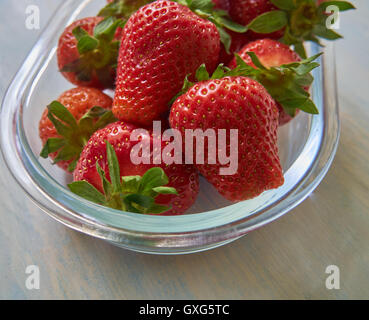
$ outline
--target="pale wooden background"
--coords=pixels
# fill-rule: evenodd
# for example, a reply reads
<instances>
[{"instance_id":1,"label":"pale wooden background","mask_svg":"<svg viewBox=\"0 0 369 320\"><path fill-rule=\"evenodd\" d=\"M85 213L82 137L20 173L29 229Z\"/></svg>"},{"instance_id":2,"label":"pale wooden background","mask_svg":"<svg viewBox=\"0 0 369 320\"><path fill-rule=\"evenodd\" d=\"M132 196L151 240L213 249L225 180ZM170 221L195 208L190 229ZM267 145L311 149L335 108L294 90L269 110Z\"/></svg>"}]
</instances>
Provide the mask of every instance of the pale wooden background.
<instances>
[{"instance_id":1,"label":"pale wooden background","mask_svg":"<svg viewBox=\"0 0 369 320\"><path fill-rule=\"evenodd\" d=\"M297 208L277 221L229 245L208 252L184 256L153 256L129 252L71 230L54 221L29 201L7 171L1 158L0 165L0 299L27 299L99 298L108 299L234 299L275 298L280 299L369 298L369 107L369 61L369 6L368 1L354 1L358 8L356 12L345 13L342 17L340 32L347 38L337 44L339 99L341 108L342 130L340 145L332 167L324 180L314 193ZM26 30L24 26L26 4L38 4L41 9L42 27L60 0L0 0L0 97L2 97L6 86L37 38L39 32ZM30 291L25 288L26 265L39 265L41 273L41 290ZM325 267L336 264L341 270L341 290L327 290L325 286Z\"/></svg>"}]
</instances>

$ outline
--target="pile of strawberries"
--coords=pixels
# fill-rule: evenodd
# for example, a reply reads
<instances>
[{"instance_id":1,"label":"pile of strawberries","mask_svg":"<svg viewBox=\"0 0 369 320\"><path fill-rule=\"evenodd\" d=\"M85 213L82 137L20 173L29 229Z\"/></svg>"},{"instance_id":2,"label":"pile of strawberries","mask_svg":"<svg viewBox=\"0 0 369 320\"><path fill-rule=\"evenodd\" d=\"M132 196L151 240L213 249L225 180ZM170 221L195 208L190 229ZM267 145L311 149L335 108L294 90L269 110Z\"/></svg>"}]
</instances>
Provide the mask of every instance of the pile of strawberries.
<instances>
[{"instance_id":1,"label":"pile of strawberries","mask_svg":"<svg viewBox=\"0 0 369 320\"><path fill-rule=\"evenodd\" d=\"M49 157L62 168L73 174L74 182L69 185L70 190L78 195L96 203L116 209L138 213L172 215L183 214L194 202L199 191L199 172L225 197L232 201L241 201L255 197L267 190L280 187L284 182L277 146L277 128L292 120L300 110L313 114L319 113L308 92L313 80L310 72L319 65L314 61L318 55L306 58L303 41L319 42L319 38L336 39L339 35L325 26L326 8L333 1L305 0L181 0L176 1L110 0L97 16L81 19L66 28L59 40L57 55L59 68L63 76L77 87L65 92L44 111L38 128L43 145L41 157ZM152 127L154 121L160 121L162 129L172 128L184 135L186 130L237 130L237 171L231 175L222 174L220 159L198 164L194 161L183 163L162 163L154 160L155 148L168 146L168 142L155 135ZM137 164L132 161L131 155L144 140L151 147L147 150L151 161ZM228 141L224 146L205 144L204 155L208 154L209 148L222 148L229 153L232 142ZM354 8L348 2L340 1L338 5L341 10ZM114 89L114 100L104 93L104 89ZM143 129L139 137L131 138L138 129Z\"/></svg>"}]
</instances>

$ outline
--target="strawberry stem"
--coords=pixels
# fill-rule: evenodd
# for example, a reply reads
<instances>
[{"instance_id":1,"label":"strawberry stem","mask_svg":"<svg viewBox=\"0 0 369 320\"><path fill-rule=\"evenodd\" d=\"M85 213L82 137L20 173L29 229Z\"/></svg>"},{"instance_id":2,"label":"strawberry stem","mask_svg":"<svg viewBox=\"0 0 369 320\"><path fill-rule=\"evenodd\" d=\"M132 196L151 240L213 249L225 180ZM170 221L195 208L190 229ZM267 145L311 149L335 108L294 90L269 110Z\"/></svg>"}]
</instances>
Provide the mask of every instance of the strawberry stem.
<instances>
[{"instance_id":1,"label":"strawberry stem","mask_svg":"<svg viewBox=\"0 0 369 320\"><path fill-rule=\"evenodd\" d=\"M88 34L88 32L79 26L72 31L77 41L77 47L79 54L79 58L76 60L64 66L61 70L61 72L74 72L80 81L87 82L91 80L93 74L95 73L105 88L113 88L115 80L112 71L117 63L120 43L120 41L114 40L116 31L118 27L123 27L124 25L123 21L112 17L107 17L95 26L93 35Z\"/></svg>"}]
</instances>

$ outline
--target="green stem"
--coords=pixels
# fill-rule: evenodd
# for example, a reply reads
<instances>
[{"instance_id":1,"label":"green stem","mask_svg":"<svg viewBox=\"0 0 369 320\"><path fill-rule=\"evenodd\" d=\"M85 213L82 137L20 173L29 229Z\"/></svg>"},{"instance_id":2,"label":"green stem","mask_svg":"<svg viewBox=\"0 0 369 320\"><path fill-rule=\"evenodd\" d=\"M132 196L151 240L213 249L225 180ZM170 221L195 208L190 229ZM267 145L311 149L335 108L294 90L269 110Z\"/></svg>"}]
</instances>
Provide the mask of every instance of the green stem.
<instances>
[{"instance_id":1,"label":"green stem","mask_svg":"<svg viewBox=\"0 0 369 320\"><path fill-rule=\"evenodd\" d=\"M85 136L81 135L80 138L81 143L83 147L86 146L87 142L88 142L88 138Z\"/></svg>"}]
</instances>

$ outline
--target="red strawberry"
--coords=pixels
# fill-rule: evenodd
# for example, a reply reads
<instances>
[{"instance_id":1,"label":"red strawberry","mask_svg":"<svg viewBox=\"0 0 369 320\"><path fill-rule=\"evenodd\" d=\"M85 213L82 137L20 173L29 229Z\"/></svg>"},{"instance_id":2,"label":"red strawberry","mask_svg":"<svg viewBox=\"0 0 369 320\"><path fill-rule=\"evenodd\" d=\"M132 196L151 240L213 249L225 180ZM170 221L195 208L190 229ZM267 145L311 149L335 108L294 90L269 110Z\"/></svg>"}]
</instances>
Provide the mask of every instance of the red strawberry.
<instances>
[{"instance_id":1,"label":"red strawberry","mask_svg":"<svg viewBox=\"0 0 369 320\"><path fill-rule=\"evenodd\" d=\"M233 20L243 25L247 25L254 19L260 15L264 13L269 12L275 10L279 10L268 0L231 0L230 5L229 14ZM261 38L269 38L278 39L283 36L283 31L281 30L276 32L268 34L261 34L251 31L247 33L248 37L256 39Z\"/></svg>"},{"instance_id":2,"label":"red strawberry","mask_svg":"<svg viewBox=\"0 0 369 320\"><path fill-rule=\"evenodd\" d=\"M172 98L180 89L186 74L193 74L202 63L206 64L209 70L214 70L218 59L220 47L220 39L218 31L214 24L201 18L186 7L175 2L159 0L143 7L130 17L123 31L122 42L119 57L117 75L116 90L113 105L113 112L118 119L143 125L149 125L163 113L169 109L168 104Z\"/></svg>"},{"instance_id":3,"label":"red strawberry","mask_svg":"<svg viewBox=\"0 0 369 320\"><path fill-rule=\"evenodd\" d=\"M318 56L302 61L298 55L286 45L275 40L267 39L261 39L250 43L243 47L239 53L242 63L255 69L250 75L250 71L246 74L263 84L271 95L276 100L279 111L279 124L282 125L287 123L298 113L300 109L306 112L314 114L318 112L313 102L309 99L309 95L308 91L313 79L309 72L319 64L311 62ZM228 66L233 69L236 68L238 62L235 57ZM305 64L302 74L296 67ZM250 53L253 53L253 57Z\"/></svg>"},{"instance_id":4,"label":"red strawberry","mask_svg":"<svg viewBox=\"0 0 369 320\"><path fill-rule=\"evenodd\" d=\"M104 19L101 17L91 17L89 18L84 18L73 23L65 29L59 40L57 55L59 68L65 78L72 83L78 86L82 86L95 87L100 89L111 88L114 86L115 78L115 66L117 61L119 46L119 34L115 31L122 22L111 17Z\"/></svg>"},{"instance_id":5,"label":"red strawberry","mask_svg":"<svg viewBox=\"0 0 369 320\"><path fill-rule=\"evenodd\" d=\"M90 139L83 151L74 173L74 181L86 181L103 193L104 189L101 178L96 166L97 158L100 166L107 176L110 182L109 167L106 150L106 145L105 141L109 142L115 150L119 165L120 176L143 176L150 168L157 167L162 168L169 179L169 186L177 189L178 195L161 195L155 200L158 204L166 206L172 206L171 210L164 213L166 215L176 215L184 213L195 201L199 189L198 174L193 165L179 165L175 164L167 165L163 163L158 165L150 164L141 164L137 165L131 162L131 155L132 149L139 142L135 141L130 141L131 133L139 127L123 122L116 122L96 132ZM153 157L153 149L154 141L160 137L154 137L151 131L146 131L142 136L141 141L149 141L151 149L151 164ZM159 141L163 149L167 143ZM146 213L157 213L149 211Z\"/></svg>"},{"instance_id":6,"label":"red strawberry","mask_svg":"<svg viewBox=\"0 0 369 320\"><path fill-rule=\"evenodd\" d=\"M230 139L227 139L226 150L229 155L231 148L239 147L235 158L238 164L236 173L229 175L220 174L221 163L218 156L216 164L211 164L205 159L205 164L195 164L202 175L226 198L232 201L246 200L257 196L266 190L279 187L284 181L278 154L277 141L278 111L274 101L262 85L252 79L237 76L235 77L225 77L221 79L213 79L197 83L175 101L172 107L170 115L170 126L179 130L184 134L186 129L200 129L204 130L211 129L226 129L228 134L231 129L238 129L238 139L234 139L235 146L231 145ZM208 153L208 145L206 142L204 152L206 157ZM195 150L195 154L202 151ZM219 139L217 151L219 151Z\"/></svg>"},{"instance_id":7,"label":"red strawberry","mask_svg":"<svg viewBox=\"0 0 369 320\"><path fill-rule=\"evenodd\" d=\"M268 39L261 39L250 43L243 47L241 51L237 54L249 65L256 68L247 52L254 52L262 64L267 68L272 67L279 67L280 65L301 61L301 58L292 50L286 45L274 40ZM279 115L279 124L282 125L287 123L293 118L286 113L281 105L277 103L278 108L280 112ZM236 67L236 59L234 58L230 64L231 69ZM307 86L306 90L310 90ZM299 110L295 113L297 114Z\"/></svg>"},{"instance_id":8,"label":"red strawberry","mask_svg":"<svg viewBox=\"0 0 369 320\"><path fill-rule=\"evenodd\" d=\"M268 39L262 39L251 42L243 47L237 54L248 64L256 68L247 52L254 52L262 64L267 67L275 67L293 62L301 61L301 59L297 53L290 49L290 47L280 42L274 40ZM236 59L233 59L229 66L232 68L236 68Z\"/></svg>"},{"instance_id":9,"label":"red strawberry","mask_svg":"<svg viewBox=\"0 0 369 320\"><path fill-rule=\"evenodd\" d=\"M40 155L45 158L49 157L55 161L58 165L65 170L73 171L75 165L84 145L94 131L110 122L114 121L111 111L107 112L111 108L112 102L111 98L98 89L85 87L78 87L65 92L44 111L39 124L39 134L44 147Z\"/></svg>"}]
</instances>

